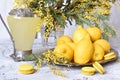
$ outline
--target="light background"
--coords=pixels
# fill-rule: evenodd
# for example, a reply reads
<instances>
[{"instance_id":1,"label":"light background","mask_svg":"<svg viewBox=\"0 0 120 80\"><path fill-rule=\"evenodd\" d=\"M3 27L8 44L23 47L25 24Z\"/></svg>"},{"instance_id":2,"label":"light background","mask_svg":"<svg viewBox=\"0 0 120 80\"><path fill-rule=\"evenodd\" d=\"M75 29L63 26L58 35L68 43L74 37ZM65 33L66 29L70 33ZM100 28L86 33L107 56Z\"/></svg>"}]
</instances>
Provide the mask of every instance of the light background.
<instances>
[{"instance_id":1,"label":"light background","mask_svg":"<svg viewBox=\"0 0 120 80\"><path fill-rule=\"evenodd\" d=\"M117 7L113 5L113 7L111 9L111 14L110 21L109 21L111 25L113 25L116 30L117 35L109 39L110 42L112 47L116 49L119 49L120 51L120 26L119 28L120 24L120 8L117 8ZM8 23L6 21L6 17L8 14L8 13L12 7L13 1L14 0L0 0L0 12L2 15L6 23ZM8 34L1 21L0 22L0 41L3 40L5 40L10 39ZM72 34L76 28L76 24L73 22L75 24L71 25L68 25L68 27L66 27L65 31L65 35L68 35L72 37Z\"/></svg>"}]
</instances>

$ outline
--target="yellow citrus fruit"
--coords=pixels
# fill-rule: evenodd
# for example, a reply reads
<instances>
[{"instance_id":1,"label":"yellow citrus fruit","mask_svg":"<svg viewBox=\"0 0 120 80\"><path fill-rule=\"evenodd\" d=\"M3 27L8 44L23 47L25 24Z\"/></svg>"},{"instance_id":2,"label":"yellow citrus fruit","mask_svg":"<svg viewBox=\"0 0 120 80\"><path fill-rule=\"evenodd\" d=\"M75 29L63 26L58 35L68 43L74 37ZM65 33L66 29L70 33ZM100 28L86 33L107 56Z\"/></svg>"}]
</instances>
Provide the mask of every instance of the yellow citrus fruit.
<instances>
[{"instance_id":1,"label":"yellow citrus fruit","mask_svg":"<svg viewBox=\"0 0 120 80\"><path fill-rule=\"evenodd\" d=\"M103 59L104 55L104 53L105 53L103 48L101 48L103 47L98 44L93 44L94 48L94 53L93 54L92 61L99 61Z\"/></svg>"},{"instance_id":2,"label":"yellow citrus fruit","mask_svg":"<svg viewBox=\"0 0 120 80\"><path fill-rule=\"evenodd\" d=\"M64 44L64 43L73 42L73 41L69 36L65 35L61 36L57 39L57 45Z\"/></svg>"},{"instance_id":3,"label":"yellow citrus fruit","mask_svg":"<svg viewBox=\"0 0 120 80\"><path fill-rule=\"evenodd\" d=\"M101 31L98 27L93 26L86 28L86 29L90 35L92 41L95 41L101 38Z\"/></svg>"},{"instance_id":4,"label":"yellow citrus fruit","mask_svg":"<svg viewBox=\"0 0 120 80\"><path fill-rule=\"evenodd\" d=\"M59 44L61 45L57 45L54 50L55 55L58 57L64 57L69 61L71 61L73 58L73 49L67 44Z\"/></svg>"},{"instance_id":5,"label":"yellow citrus fruit","mask_svg":"<svg viewBox=\"0 0 120 80\"><path fill-rule=\"evenodd\" d=\"M98 44L103 47L103 48L105 52L106 53L110 52L110 44L107 40L103 39L98 39L100 40L96 40L94 43L94 44Z\"/></svg>"},{"instance_id":6,"label":"yellow citrus fruit","mask_svg":"<svg viewBox=\"0 0 120 80\"><path fill-rule=\"evenodd\" d=\"M78 26L78 27L73 34L73 40L76 44L77 43L84 38L89 39L90 39L90 36L86 29L85 30L82 26Z\"/></svg>"},{"instance_id":7,"label":"yellow citrus fruit","mask_svg":"<svg viewBox=\"0 0 120 80\"><path fill-rule=\"evenodd\" d=\"M75 46L76 46L74 42L67 42L69 43L65 43L67 44L74 50L75 50Z\"/></svg>"},{"instance_id":8,"label":"yellow citrus fruit","mask_svg":"<svg viewBox=\"0 0 120 80\"><path fill-rule=\"evenodd\" d=\"M90 39L82 39L82 41L81 39L75 49L74 54L74 62L78 64L84 64L88 63L91 59L93 54L93 45Z\"/></svg>"},{"instance_id":9,"label":"yellow citrus fruit","mask_svg":"<svg viewBox=\"0 0 120 80\"><path fill-rule=\"evenodd\" d=\"M73 49L73 53L74 51L76 46L74 42L70 42L66 43ZM74 54L73 57L72 62L74 62Z\"/></svg>"}]
</instances>

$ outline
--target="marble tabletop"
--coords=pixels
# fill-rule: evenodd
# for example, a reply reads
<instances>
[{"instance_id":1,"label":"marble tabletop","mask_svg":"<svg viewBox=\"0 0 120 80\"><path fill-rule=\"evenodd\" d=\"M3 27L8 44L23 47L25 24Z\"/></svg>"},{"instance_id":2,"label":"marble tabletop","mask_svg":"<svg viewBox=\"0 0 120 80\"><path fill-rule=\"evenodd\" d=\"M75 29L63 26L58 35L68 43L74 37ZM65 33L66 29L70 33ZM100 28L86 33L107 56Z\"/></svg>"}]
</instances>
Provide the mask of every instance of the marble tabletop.
<instances>
[{"instance_id":1,"label":"marble tabletop","mask_svg":"<svg viewBox=\"0 0 120 80\"><path fill-rule=\"evenodd\" d=\"M108 63L104 65L103 65L106 71L106 73L105 74L101 74L97 72L96 73L95 75L90 76L86 76L80 73L81 67L72 67L68 69L66 68L68 67L64 66L56 66L60 68L63 67L61 68L65 68L67 69L62 70L63 74L67 75L69 77L64 77L58 76L54 74L50 71L49 67L48 67L45 65L40 68L40 70L35 72L35 73L28 75L26 75L19 73L18 68L19 65L27 63L29 64L33 64L33 62L27 61L16 62L11 58L8 56L13 53L12 44L10 41L11 40L2 40L4 41L0 41L0 80L120 80L120 58L117 59L119 60L112 62ZM38 40L34 42L33 49L35 53L36 50L36 52L40 51L39 52L44 49L41 45L39 41L40 40ZM120 55L120 50L117 50L119 53Z\"/></svg>"}]
</instances>

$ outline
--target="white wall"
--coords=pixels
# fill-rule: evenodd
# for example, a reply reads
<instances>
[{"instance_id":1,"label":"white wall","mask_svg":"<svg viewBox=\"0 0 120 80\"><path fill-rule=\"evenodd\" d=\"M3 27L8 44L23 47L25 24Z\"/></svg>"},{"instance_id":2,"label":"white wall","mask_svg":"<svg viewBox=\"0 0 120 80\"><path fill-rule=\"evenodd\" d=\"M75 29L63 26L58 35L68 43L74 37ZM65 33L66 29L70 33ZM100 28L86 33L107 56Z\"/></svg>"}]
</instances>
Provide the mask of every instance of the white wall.
<instances>
[{"instance_id":1,"label":"white wall","mask_svg":"<svg viewBox=\"0 0 120 80\"><path fill-rule=\"evenodd\" d=\"M116 31L116 36L112 37L109 39L112 47L116 49L119 49L120 51L120 6L119 8L115 6L113 6L111 10L112 13L110 18L110 22L114 27Z\"/></svg>"},{"instance_id":2,"label":"white wall","mask_svg":"<svg viewBox=\"0 0 120 80\"><path fill-rule=\"evenodd\" d=\"M12 8L13 0L0 0L0 13L7 24L6 20L6 16L7 16L10 9ZM4 26L0 20L0 40L3 39L8 39L9 37L9 36L5 28L4 27Z\"/></svg>"},{"instance_id":3,"label":"white wall","mask_svg":"<svg viewBox=\"0 0 120 80\"><path fill-rule=\"evenodd\" d=\"M116 30L117 34L117 35L111 38L110 37L111 46L115 48L120 50L120 46L119 48L120 44L120 27L119 29L120 21L120 7L119 9L114 6L113 6L111 10L111 14L112 12L110 19L111 26L112 24ZM6 21L6 17L8 14L8 13L12 7L13 2L11 1L13 0L0 0L0 12L2 15L5 21ZM9 36L6 30L0 20L0 40L9 39ZM72 34L76 28L75 26L77 26L75 24L71 25L73 26L69 25L68 26L65 30L65 34L70 35L72 38Z\"/></svg>"}]
</instances>

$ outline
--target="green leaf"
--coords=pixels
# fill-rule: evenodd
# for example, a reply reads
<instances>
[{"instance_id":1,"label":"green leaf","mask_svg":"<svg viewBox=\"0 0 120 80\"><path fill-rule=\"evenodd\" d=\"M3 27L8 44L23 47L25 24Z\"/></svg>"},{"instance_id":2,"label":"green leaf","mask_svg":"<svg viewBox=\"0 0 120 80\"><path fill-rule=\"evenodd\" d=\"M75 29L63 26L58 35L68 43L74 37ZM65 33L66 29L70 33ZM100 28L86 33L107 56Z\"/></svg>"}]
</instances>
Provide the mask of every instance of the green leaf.
<instances>
[{"instance_id":1,"label":"green leaf","mask_svg":"<svg viewBox=\"0 0 120 80\"><path fill-rule=\"evenodd\" d=\"M83 22L76 16L78 15L74 15L73 17L75 20L77 25L78 24L79 25L83 24Z\"/></svg>"},{"instance_id":2,"label":"green leaf","mask_svg":"<svg viewBox=\"0 0 120 80\"><path fill-rule=\"evenodd\" d=\"M90 22L91 21L82 17L78 18L84 23L90 26L93 24Z\"/></svg>"},{"instance_id":3,"label":"green leaf","mask_svg":"<svg viewBox=\"0 0 120 80\"><path fill-rule=\"evenodd\" d=\"M102 33L102 37L103 39L108 40L108 35L107 35L104 33Z\"/></svg>"},{"instance_id":4,"label":"green leaf","mask_svg":"<svg viewBox=\"0 0 120 80\"><path fill-rule=\"evenodd\" d=\"M112 26L106 22L103 22L103 26L105 31L106 31L111 35L113 36L117 34L116 33L114 29L112 29Z\"/></svg>"},{"instance_id":5,"label":"green leaf","mask_svg":"<svg viewBox=\"0 0 120 80\"><path fill-rule=\"evenodd\" d=\"M109 15L102 15L98 14L98 18L102 20L109 20Z\"/></svg>"},{"instance_id":6,"label":"green leaf","mask_svg":"<svg viewBox=\"0 0 120 80\"><path fill-rule=\"evenodd\" d=\"M61 15L57 15L55 18L57 22L58 25L65 26L66 22Z\"/></svg>"}]
</instances>

